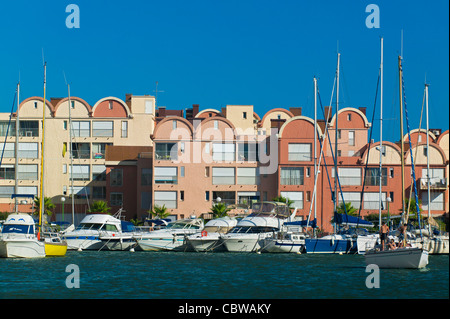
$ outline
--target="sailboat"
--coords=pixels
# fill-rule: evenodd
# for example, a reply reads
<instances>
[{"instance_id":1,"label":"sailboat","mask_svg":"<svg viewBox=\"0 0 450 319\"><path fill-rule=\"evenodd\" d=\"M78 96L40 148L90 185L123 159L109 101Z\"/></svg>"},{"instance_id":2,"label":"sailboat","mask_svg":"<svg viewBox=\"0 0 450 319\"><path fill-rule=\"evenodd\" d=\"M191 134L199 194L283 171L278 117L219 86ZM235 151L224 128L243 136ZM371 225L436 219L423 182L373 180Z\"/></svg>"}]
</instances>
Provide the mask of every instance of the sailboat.
<instances>
[{"instance_id":1,"label":"sailboat","mask_svg":"<svg viewBox=\"0 0 450 319\"><path fill-rule=\"evenodd\" d=\"M382 251L377 247L366 252L365 257L366 265L374 264L381 268L412 268L416 269L425 267L428 263L428 251L422 248L410 247L404 244L403 247L391 250L384 250ZM403 95L402 93L403 89L402 62L401 56L398 57L399 77L400 99L400 125L401 157L402 185L402 215L407 221L408 214L405 214L405 204L404 197L405 199L404 182L404 163L403 124ZM414 165L410 146L411 161L413 178L415 181ZM417 209L419 222L420 222L420 218L419 209ZM414 190L416 193L416 188L414 183ZM418 201L416 199L416 205L418 205ZM411 144L411 139L409 136L409 140ZM409 132L409 126L408 128L408 134Z\"/></svg>"},{"instance_id":2,"label":"sailboat","mask_svg":"<svg viewBox=\"0 0 450 319\"><path fill-rule=\"evenodd\" d=\"M67 249L67 242L60 237L59 234L51 232L44 230L44 226L43 217L45 208L44 185L44 160L45 150L44 146L45 138L45 119L46 101L45 97L46 93L46 62L44 62L44 85L43 108L42 130L41 149L41 163L40 186L39 209L39 221L38 240L43 239L45 246L45 252L46 256L65 256Z\"/></svg>"},{"instance_id":3,"label":"sailboat","mask_svg":"<svg viewBox=\"0 0 450 319\"><path fill-rule=\"evenodd\" d=\"M11 258L36 258L45 257L45 247L43 242L39 240L36 234L36 227L34 219L29 214L18 212L17 198L15 193L12 197L15 198L16 203L15 208L15 213L9 215L3 225L0 242L0 257ZM16 90L17 100L16 137L16 146L19 136L18 128L19 126L19 107L20 81L17 85L17 92ZM17 156L17 152L18 148L16 148L16 168L15 172L16 176L16 192L17 194L18 184L17 179L18 174L17 165L18 161Z\"/></svg>"},{"instance_id":4,"label":"sailboat","mask_svg":"<svg viewBox=\"0 0 450 319\"><path fill-rule=\"evenodd\" d=\"M430 189L431 185L430 171L429 154L429 141L428 134L429 130L428 93L428 84L425 84L426 125L427 139L426 138L427 158L427 198L428 206L427 204L428 216L428 230L420 230L425 233L423 243L418 243L418 245L428 250L429 254L449 254L449 235L434 234L431 230L431 226L430 224L432 219L431 214L431 193Z\"/></svg>"}]
</instances>

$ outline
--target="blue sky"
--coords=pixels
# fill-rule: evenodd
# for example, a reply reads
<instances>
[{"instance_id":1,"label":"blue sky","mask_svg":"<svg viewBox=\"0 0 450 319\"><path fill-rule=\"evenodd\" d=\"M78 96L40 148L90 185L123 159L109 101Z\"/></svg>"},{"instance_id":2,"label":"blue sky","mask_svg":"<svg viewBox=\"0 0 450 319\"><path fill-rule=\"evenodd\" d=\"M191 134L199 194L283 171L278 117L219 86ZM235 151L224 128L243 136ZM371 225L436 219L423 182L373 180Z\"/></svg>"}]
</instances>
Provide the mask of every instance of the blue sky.
<instances>
[{"instance_id":1,"label":"blue sky","mask_svg":"<svg viewBox=\"0 0 450 319\"><path fill-rule=\"evenodd\" d=\"M303 115L313 117L313 77L318 76L322 102L327 105L330 100L338 49L341 54L341 93L340 106L367 107L369 122L372 118L380 57L380 37L384 37L384 140L398 140L398 82L397 59L401 49L401 30L403 30L403 61L407 102L411 129L418 128L425 78L430 85L430 127L447 130L449 126L449 5L447 0L429 1L311 1L220 0L110 1L85 0L55 1L18 1L2 3L0 26L2 42L0 53L0 90L1 112L9 112L20 72L21 100L34 95L42 96L42 48L47 62L47 98L68 96L63 71L71 84L71 93L84 99L92 105L104 96L115 96L125 100L125 94L154 94L155 82L159 82L158 104L171 109L186 108L199 103L201 108L221 108L228 104L252 104L261 117L272 107L303 107ZM80 11L80 29L67 29L65 7L71 3L78 4ZM366 5L378 4L380 11L380 29L366 28ZM379 140L378 125L379 104L377 105L373 136L375 140Z\"/></svg>"}]
</instances>

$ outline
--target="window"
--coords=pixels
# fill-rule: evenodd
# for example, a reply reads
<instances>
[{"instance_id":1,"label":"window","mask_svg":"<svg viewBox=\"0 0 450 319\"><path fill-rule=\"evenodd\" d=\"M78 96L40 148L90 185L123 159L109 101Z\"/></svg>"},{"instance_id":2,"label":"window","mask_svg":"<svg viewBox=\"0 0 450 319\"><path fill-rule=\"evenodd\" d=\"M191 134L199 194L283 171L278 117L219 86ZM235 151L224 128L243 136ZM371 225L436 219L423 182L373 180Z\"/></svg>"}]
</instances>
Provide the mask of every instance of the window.
<instances>
[{"instance_id":1,"label":"window","mask_svg":"<svg viewBox=\"0 0 450 319\"><path fill-rule=\"evenodd\" d=\"M123 193L122 193L115 192L110 194L110 205L113 206L122 206L123 204Z\"/></svg>"},{"instance_id":2,"label":"window","mask_svg":"<svg viewBox=\"0 0 450 319\"><path fill-rule=\"evenodd\" d=\"M95 137L113 137L113 122L111 121L94 121L93 123L93 127L92 136Z\"/></svg>"},{"instance_id":3,"label":"window","mask_svg":"<svg viewBox=\"0 0 450 319\"><path fill-rule=\"evenodd\" d=\"M15 168L14 164L2 164L0 167L0 180L6 180L4 179L10 180L14 180L15 178Z\"/></svg>"},{"instance_id":4,"label":"window","mask_svg":"<svg viewBox=\"0 0 450 319\"><path fill-rule=\"evenodd\" d=\"M238 168L237 169L237 184L244 185L258 185L260 180L259 172L259 168L254 168L240 167Z\"/></svg>"},{"instance_id":5,"label":"window","mask_svg":"<svg viewBox=\"0 0 450 319\"><path fill-rule=\"evenodd\" d=\"M442 192L435 192L431 191L430 194L431 203L430 206L430 210L444 210L444 193ZM428 196L427 192L422 192L422 210L428 210Z\"/></svg>"},{"instance_id":6,"label":"window","mask_svg":"<svg viewBox=\"0 0 450 319\"><path fill-rule=\"evenodd\" d=\"M342 139L341 138L342 133L340 129L338 129L337 135L338 139Z\"/></svg>"},{"instance_id":7,"label":"window","mask_svg":"<svg viewBox=\"0 0 450 319\"><path fill-rule=\"evenodd\" d=\"M34 102L34 108L37 109L38 105L38 103L36 102Z\"/></svg>"},{"instance_id":8,"label":"window","mask_svg":"<svg viewBox=\"0 0 450 319\"><path fill-rule=\"evenodd\" d=\"M68 126L68 122L66 120L64 121L63 122L63 129L66 130L67 130Z\"/></svg>"},{"instance_id":9,"label":"window","mask_svg":"<svg viewBox=\"0 0 450 319\"><path fill-rule=\"evenodd\" d=\"M423 149L423 154L426 158L428 155L428 150L426 146L424 146Z\"/></svg>"},{"instance_id":10,"label":"window","mask_svg":"<svg viewBox=\"0 0 450 319\"><path fill-rule=\"evenodd\" d=\"M154 167L154 174L155 184L177 184L177 167Z\"/></svg>"},{"instance_id":11,"label":"window","mask_svg":"<svg viewBox=\"0 0 450 319\"><path fill-rule=\"evenodd\" d=\"M206 166L208 167L205 167L205 177L209 177L210 175L210 167Z\"/></svg>"},{"instance_id":12,"label":"window","mask_svg":"<svg viewBox=\"0 0 450 319\"><path fill-rule=\"evenodd\" d=\"M185 177L185 168L186 167L182 166L180 168L180 177Z\"/></svg>"},{"instance_id":13,"label":"window","mask_svg":"<svg viewBox=\"0 0 450 319\"><path fill-rule=\"evenodd\" d=\"M39 135L39 121L20 121L19 134L19 136L34 137L40 136Z\"/></svg>"},{"instance_id":14,"label":"window","mask_svg":"<svg viewBox=\"0 0 450 319\"><path fill-rule=\"evenodd\" d=\"M112 110L113 108L113 101L109 101L108 105L109 103L109 109Z\"/></svg>"},{"instance_id":15,"label":"window","mask_svg":"<svg viewBox=\"0 0 450 319\"><path fill-rule=\"evenodd\" d=\"M340 157L341 157L341 150L338 150L337 152L337 156Z\"/></svg>"},{"instance_id":16,"label":"window","mask_svg":"<svg viewBox=\"0 0 450 319\"><path fill-rule=\"evenodd\" d=\"M291 161L311 161L311 144L289 144L288 147L288 160Z\"/></svg>"},{"instance_id":17,"label":"window","mask_svg":"<svg viewBox=\"0 0 450 319\"><path fill-rule=\"evenodd\" d=\"M19 164L18 167L18 179L25 180L38 180L38 165L30 164Z\"/></svg>"},{"instance_id":18,"label":"window","mask_svg":"<svg viewBox=\"0 0 450 319\"><path fill-rule=\"evenodd\" d=\"M304 183L304 168L302 167L281 167L281 171L280 182L281 185L303 185Z\"/></svg>"},{"instance_id":19,"label":"window","mask_svg":"<svg viewBox=\"0 0 450 319\"><path fill-rule=\"evenodd\" d=\"M75 159L89 159L90 157L91 152L90 149L90 143L72 143L72 157Z\"/></svg>"},{"instance_id":20,"label":"window","mask_svg":"<svg viewBox=\"0 0 450 319\"><path fill-rule=\"evenodd\" d=\"M106 199L106 187L102 186L94 186L93 189L93 199Z\"/></svg>"},{"instance_id":21,"label":"window","mask_svg":"<svg viewBox=\"0 0 450 319\"><path fill-rule=\"evenodd\" d=\"M349 142L348 142L350 146L354 146L355 144L355 131L349 131Z\"/></svg>"},{"instance_id":22,"label":"window","mask_svg":"<svg viewBox=\"0 0 450 319\"><path fill-rule=\"evenodd\" d=\"M67 164L63 164L63 170L62 168L63 174L67 174Z\"/></svg>"},{"instance_id":23,"label":"window","mask_svg":"<svg viewBox=\"0 0 450 319\"><path fill-rule=\"evenodd\" d=\"M359 168L338 168L340 184L343 185L361 185L361 169Z\"/></svg>"},{"instance_id":24,"label":"window","mask_svg":"<svg viewBox=\"0 0 450 319\"><path fill-rule=\"evenodd\" d=\"M247 119L247 112L243 112L243 119Z\"/></svg>"},{"instance_id":25,"label":"window","mask_svg":"<svg viewBox=\"0 0 450 319\"><path fill-rule=\"evenodd\" d=\"M290 200L293 202L292 206L297 208L299 209L303 209L303 192L281 192L280 195L285 198Z\"/></svg>"},{"instance_id":26,"label":"window","mask_svg":"<svg viewBox=\"0 0 450 319\"><path fill-rule=\"evenodd\" d=\"M73 165L73 172L72 176L73 180L86 180L86 181L90 180L90 166L88 165ZM72 167L69 166L69 173L72 173Z\"/></svg>"},{"instance_id":27,"label":"window","mask_svg":"<svg viewBox=\"0 0 450 319\"><path fill-rule=\"evenodd\" d=\"M389 168L389 174L390 178L394 178L394 168Z\"/></svg>"},{"instance_id":28,"label":"window","mask_svg":"<svg viewBox=\"0 0 450 319\"><path fill-rule=\"evenodd\" d=\"M123 180L123 171L122 169L114 168L116 169L111 169L110 174L110 186L122 186Z\"/></svg>"},{"instance_id":29,"label":"window","mask_svg":"<svg viewBox=\"0 0 450 319\"><path fill-rule=\"evenodd\" d=\"M311 169L312 168L308 167L306 169L306 176L309 177L311 176Z\"/></svg>"},{"instance_id":30,"label":"window","mask_svg":"<svg viewBox=\"0 0 450 319\"><path fill-rule=\"evenodd\" d=\"M121 137L123 138L127 138L128 136L128 121L122 121L121 124Z\"/></svg>"},{"instance_id":31,"label":"window","mask_svg":"<svg viewBox=\"0 0 450 319\"><path fill-rule=\"evenodd\" d=\"M349 158L350 157L354 155L355 153L355 151L353 150L349 150L348 153Z\"/></svg>"},{"instance_id":32,"label":"window","mask_svg":"<svg viewBox=\"0 0 450 319\"><path fill-rule=\"evenodd\" d=\"M152 197L151 198L152 193L150 192L141 192L141 209L143 209L147 210L151 209Z\"/></svg>"},{"instance_id":33,"label":"window","mask_svg":"<svg viewBox=\"0 0 450 319\"><path fill-rule=\"evenodd\" d=\"M11 195L15 193L14 186L0 186L0 198L11 198Z\"/></svg>"},{"instance_id":34,"label":"window","mask_svg":"<svg viewBox=\"0 0 450 319\"><path fill-rule=\"evenodd\" d=\"M226 205L234 205L236 202L235 193L234 191L230 192L224 191L213 191L213 201L214 203L218 203L219 202L218 198L220 198L220 202L225 204Z\"/></svg>"},{"instance_id":35,"label":"window","mask_svg":"<svg viewBox=\"0 0 450 319\"><path fill-rule=\"evenodd\" d=\"M357 209L361 208L360 207L361 199L361 193L355 192L339 192L339 203L341 203L345 202L346 204L350 202L351 206Z\"/></svg>"},{"instance_id":36,"label":"window","mask_svg":"<svg viewBox=\"0 0 450 319\"><path fill-rule=\"evenodd\" d=\"M234 185L235 183L235 170L234 168L222 167L213 167L212 170L212 184L215 185Z\"/></svg>"},{"instance_id":37,"label":"window","mask_svg":"<svg viewBox=\"0 0 450 319\"><path fill-rule=\"evenodd\" d=\"M177 207L177 192L175 191L155 191L154 194L154 204L160 207L164 206L169 209L176 209Z\"/></svg>"},{"instance_id":38,"label":"window","mask_svg":"<svg viewBox=\"0 0 450 319\"><path fill-rule=\"evenodd\" d=\"M374 192L370 193L364 193L364 201L363 205L364 209L369 209L378 210L379 208L379 193L377 192ZM381 196L382 202L382 210L383 210L387 209L386 202L386 193L382 193L382 198Z\"/></svg>"},{"instance_id":39,"label":"window","mask_svg":"<svg viewBox=\"0 0 450 319\"><path fill-rule=\"evenodd\" d=\"M180 201L184 201L184 191L180 191Z\"/></svg>"},{"instance_id":40,"label":"window","mask_svg":"<svg viewBox=\"0 0 450 319\"><path fill-rule=\"evenodd\" d=\"M351 114L347 114L347 121L351 121Z\"/></svg>"},{"instance_id":41,"label":"window","mask_svg":"<svg viewBox=\"0 0 450 319\"><path fill-rule=\"evenodd\" d=\"M74 197L78 199L89 199L90 197L90 187L76 186L74 186L73 189ZM71 195L71 188L69 188L69 195Z\"/></svg>"},{"instance_id":42,"label":"window","mask_svg":"<svg viewBox=\"0 0 450 319\"><path fill-rule=\"evenodd\" d=\"M7 136L5 135L11 136L15 136L15 131L16 123L11 121L12 122L6 121L0 121L0 136Z\"/></svg>"},{"instance_id":43,"label":"window","mask_svg":"<svg viewBox=\"0 0 450 319\"><path fill-rule=\"evenodd\" d=\"M14 158L15 156L15 144L13 143L0 143L0 155L3 151L4 149L3 157L6 158ZM20 156L19 157L20 159Z\"/></svg>"},{"instance_id":44,"label":"window","mask_svg":"<svg viewBox=\"0 0 450 319\"><path fill-rule=\"evenodd\" d=\"M113 145L110 143L93 143L92 146L92 157L95 159L103 159L105 158L106 146L109 145Z\"/></svg>"},{"instance_id":45,"label":"window","mask_svg":"<svg viewBox=\"0 0 450 319\"><path fill-rule=\"evenodd\" d=\"M260 193L258 192L239 192L237 193L238 197L238 203L241 204L248 205L250 208L252 204L252 203L260 200Z\"/></svg>"},{"instance_id":46,"label":"window","mask_svg":"<svg viewBox=\"0 0 450 319\"><path fill-rule=\"evenodd\" d=\"M75 107L75 101L71 101L71 108L74 109Z\"/></svg>"},{"instance_id":47,"label":"window","mask_svg":"<svg viewBox=\"0 0 450 319\"><path fill-rule=\"evenodd\" d=\"M218 121L219 120L214 120L214 129L218 129L219 128Z\"/></svg>"},{"instance_id":48,"label":"window","mask_svg":"<svg viewBox=\"0 0 450 319\"><path fill-rule=\"evenodd\" d=\"M175 130L177 129L177 121L176 120L172 120L172 129Z\"/></svg>"},{"instance_id":49,"label":"window","mask_svg":"<svg viewBox=\"0 0 450 319\"><path fill-rule=\"evenodd\" d=\"M146 100L145 103L145 114L153 114L153 101L151 100Z\"/></svg>"},{"instance_id":50,"label":"window","mask_svg":"<svg viewBox=\"0 0 450 319\"><path fill-rule=\"evenodd\" d=\"M209 191L205 191L205 201L209 201L210 199L210 192Z\"/></svg>"},{"instance_id":51,"label":"window","mask_svg":"<svg viewBox=\"0 0 450 319\"><path fill-rule=\"evenodd\" d=\"M73 121L71 122L72 130L72 136L77 137L90 137L90 122L86 121Z\"/></svg>"},{"instance_id":52,"label":"window","mask_svg":"<svg viewBox=\"0 0 450 319\"><path fill-rule=\"evenodd\" d=\"M431 179L444 179L444 169L442 168L430 168L429 173L430 176L428 177ZM427 168L422 168L422 178L426 178L428 174L427 172Z\"/></svg>"},{"instance_id":53,"label":"window","mask_svg":"<svg viewBox=\"0 0 450 319\"><path fill-rule=\"evenodd\" d=\"M368 186L379 186L379 178L380 180L379 172L379 168L367 168L365 175L365 185ZM382 168L382 186L387 186L387 168L383 167Z\"/></svg>"},{"instance_id":54,"label":"window","mask_svg":"<svg viewBox=\"0 0 450 319\"><path fill-rule=\"evenodd\" d=\"M213 152L212 157L213 161L227 161L232 162L230 161L235 161L235 145L232 143L213 143Z\"/></svg>"},{"instance_id":55,"label":"window","mask_svg":"<svg viewBox=\"0 0 450 319\"><path fill-rule=\"evenodd\" d=\"M150 168L142 168L141 171L141 186L151 186L152 184L152 169Z\"/></svg>"},{"instance_id":56,"label":"window","mask_svg":"<svg viewBox=\"0 0 450 319\"><path fill-rule=\"evenodd\" d=\"M38 189L37 186L19 186L18 189L18 194L35 195L35 196L38 195L37 190Z\"/></svg>"},{"instance_id":57,"label":"window","mask_svg":"<svg viewBox=\"0 0 450 319\"><path fill-rule=\"evenodd\" d=\"M250 161L254 162L255 161L259 161L258 150L258 144L256 143L239 142L238 144L237 142L238 150L238 161Z\"/></svg>"},{"instance_id":58,"label":"window","mask_svg":"<svg viewBox=\"0 0 450 319\"><path fill-rule=\"evenodd\" d=\"M177 143L156 143L155 148L155 158L158 160L177 160L178 158L178 148Z\"/></svg>"},{"instance_id":59,"label":"window","mask_svg":"<svg viewBox=\"0 0 450 319\"><path fill-rule=\"evenodd\" d=\"M18 157L21 158L38 158L38 143L19 143Z\"/></svg>"},{"instance_id":60,"label":"window","mask_svg":"<svg viewBox=\"0 0 450 319\"><path fill-rule=\"evenodd\" d=\"M106 166L104 165L92 165L92 175L94 176L91 178L95 181L106 181Z\"/></svg>"}]
</instances>

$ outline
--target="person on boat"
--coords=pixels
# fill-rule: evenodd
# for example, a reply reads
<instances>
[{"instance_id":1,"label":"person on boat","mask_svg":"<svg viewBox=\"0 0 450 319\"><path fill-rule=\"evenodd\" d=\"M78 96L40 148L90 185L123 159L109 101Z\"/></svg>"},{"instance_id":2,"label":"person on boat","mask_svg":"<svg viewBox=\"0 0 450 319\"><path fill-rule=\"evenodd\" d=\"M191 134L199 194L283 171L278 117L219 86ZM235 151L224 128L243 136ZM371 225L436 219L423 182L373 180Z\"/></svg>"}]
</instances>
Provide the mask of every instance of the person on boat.
<instances>
[{"instance_id":1,"label":"person on boat","mask_svg":"<svg viewBox=\"0 0 450 319\"><path fill-rule=\"evenodd\" d=\"M389 249L389 250L393 250L397 249L397 245L395 244L394 239L391 239L388 245Z\"/></svg>"},{"instance_id":2,"label":"person on boat","mask_svg":"<svg viewBox=\"0 0 450 319\"><path fill-rule=\"evenodd\" d=\"M386 222L383 222L381 227L380 230L380 237L382 249L381 248L382 252L385 248L385 243L389 233L389 228L386 224Z\"/></svg>"},{"instance_id":3,"label":"person on boat","mask_svg":"<svg viewBox=\"0 0 450 319\"><path fill-rule=\"evenodd\" d=\"M406 233L407 229L407 225L406 223L402 225L398 229L400 233L399 238L399 247L404 247L406 243L406 237L407 239Z\"/></svg>"}]
</instances>

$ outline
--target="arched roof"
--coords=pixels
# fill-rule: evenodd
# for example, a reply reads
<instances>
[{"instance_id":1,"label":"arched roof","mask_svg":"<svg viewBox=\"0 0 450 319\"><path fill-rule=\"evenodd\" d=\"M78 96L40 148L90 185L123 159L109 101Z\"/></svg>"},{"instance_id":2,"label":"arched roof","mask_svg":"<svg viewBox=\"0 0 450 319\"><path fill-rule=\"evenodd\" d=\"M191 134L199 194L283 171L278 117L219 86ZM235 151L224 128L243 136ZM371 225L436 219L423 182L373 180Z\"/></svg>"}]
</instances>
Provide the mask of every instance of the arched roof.
<instances>
[{"instance_id":1,"label":"arched roof","mask_svg":"<svg viewBox=\"0 0 450 319\"><path fill-rule=\"evenodd\" d=\"M169 121L173 121L174 120L182 122L187 125L190 131L190 134L191 138L193 137L194 129L191 123L186 119L182 117L178 116L169 116L171 117L166 117L162 120L156 125L152 135L155 139L157 136L157 132L160 127L165 123Z\"/></svg>"},{"instance_id":2,"label":"arched roof","mask_svg":"<svg viewBox=\"0 0 450 319\"><path fill-rule=\"evenodd\" d=\"M205 113L209 113L210 112L218 114L218 115L222 113L221 112L217 110L212 108L208 108L208 109L203 110L196 114L198 115L195 116L196 118Z\"/></svg>"},{"instance_id":3,"label":"arched roof","mask_svg":"<svg viewBox=\"0 0 450 319\"><path fill-rule=\"evenodd\" d=\"M355 108L348 107L346 108L340 109L338 112L338 114L340 114L344 112L351 111L360 115L364 122L365 127L369 127L370 125L370 124L365 114L360 110ZM336 114L334 114L330 122L330 125L334 127L335 120Z\"/></svg>"},{"instance_id":4,"label":"arched roof","mask_svg":"<svg viewBox=\"0 0 450 319\"><path fill-rule=\"evenodd\" d=\"M30 97L24 100L20 103L19 109L26 103L30 101L35 100L42 102L43 102L43 97L35 96L31 97ZM54 114L55 110L55 109L51 102L46 99L45 103L49 109L52 115Z\"/></svg>"},{"instance_id":5,"label":"arched roof","mask_svg":"<svg viewBox=\"0 0 450 319\"><path fill-rule=\"evenodd\" d=\"M127 117L132 113L126 103L122 100L118 98L111 96L100 99L100 100L95 103L95 104L92 108L92 114L95 118L95 113L97 108L101 103L105 101L112 100L120 104L124 109Z\"/></svg>"},{"instance_id":6,"label":"arched roof","mask_svg":"<svg viewBox=\"0 0 450 319\"><path fill-rule=\"evenodd\" d=\"M78 97L71 97L70 100L78 101L79 102L85 106L87 111L91 116L92 114L92 107L89 105L90 104L83 99ZM54 107L55 113L56 113L58 109L64 102L68 101L68 97L61 99Z\"/></svg>"},{"instance_id":7,"label":"arched roof","mask_svg":"<svg viewBox=\"0 0 450 319\"><path fill-rule=\"evenodd\" d=\"M282 137L283 132L286 126L290 124L292 122L298 120L304 120L311 123L314 127L314 120L308 117L304 116L295 116L287 120L286 121L281 127L279 132L279 136ZM319 125L317 125L317 130L318 138L322 135L323 135L322 131Z\"/></svg>"},{"instance_id":8,"label":"arched roof","mask_svg":"<svg viewBox=\"0 0 450 319\"><path fill-rule=\"evenodd\" d=\"M400 147L396 144L388 141L383 141L382 145L384 146L388 146L395 150L399 157L401 156L401 151ZM366 161L367 156L369 152L369 147L367 147L363 152L361 155L361 160L362 158L364 164ZM373 149L380 146L380 142L375 142L370 145L370 149ZM401 162L397 163L400 164L400 163Z\"/></svg>"},{"instance_id":9,"label":"arched roof","mask_svg":"<svg viewBox=\"0 0 450 319\"><path fill-rule=\"evenodd\" d=\"M418 133L418 134L422 133L426 134L426 130L422 128L422 129L417 128L410 131L410 135L415 134L413 133ZM428 135L432 138L433 141L436 141L436 135L430 131L428 131ZM408 139L408 133L405 133L403 137L403 141L405 141L405 143Z\"/></svg>"},{"instance_id":10,"label":"arched roof","mask_svg":"<svg viewBox=\"0 0 450 319\"><path fill-rule=\"evenodd\" d=\"M293 113L288 110L287 110L283 108L276 108L268 111L263 117L261 121L261 124L263 124L266 118L272 113L279 112L283 112L287 114L290 118L294 117Z\"/></svg>"}]
</instances>

